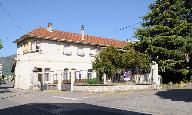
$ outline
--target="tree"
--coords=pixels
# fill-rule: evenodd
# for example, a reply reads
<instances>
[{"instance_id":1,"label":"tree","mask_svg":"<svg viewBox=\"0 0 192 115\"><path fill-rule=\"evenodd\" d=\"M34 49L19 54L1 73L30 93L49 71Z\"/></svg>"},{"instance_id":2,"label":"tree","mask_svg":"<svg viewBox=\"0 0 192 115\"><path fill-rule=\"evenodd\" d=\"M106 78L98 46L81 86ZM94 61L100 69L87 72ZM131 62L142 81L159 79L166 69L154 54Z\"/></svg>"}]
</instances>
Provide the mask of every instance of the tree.
<instances>
[{"instance_id":1,"label":"tree","mask_svg":"<svg viewBox=\"0 0 192 115\"><path fill-rule=\"evenodd\" d=\"M135 47L134 44L130 43L124 47L125 52L124 53L122 58L123 64L123 66L125 69L136 68L136 67L148 69L150 64L149 63L149 58L147 54L140 53L140 52L135 50L134 47Z\"/></svg>"},{"instance_id":2,"label":"tree","mask_svg":"<svg viewBox=\"0 0 192 115\"><path fill-rule=\"evenodd\" d=\"M93 63L93 69L96 70L100 77L101 80L103 74L105 73L108 79L112 79L114 81L118 81L120 78L120 74L125 71L125 70L134 68L138 67L141 68L145 68L149 67L149 61L147 55L136 51L133 48L131 43L129 44L123 48L117 48L113 46L108 46L110 47L105 48L100 52L98 56L96 56L95 60Z\"/></svg>"},{"instance_id":3,"label":"tree","mask_svg":"<svg viewBox=\"0 0 192 115\"><path fill-rule=\"evenodd\" d=\"M156 61L159 65L159 70L163 77L163 82L176 81L180 80L187 75L189 70L188 67L188 57L192 54L188 51L192 49L192 14L192 10L187 0L157 0L149 6L150 12L146 14L143 18L143 20L142 27L138 29L135 33L135 36L141 41L135 45L135 49L141 52L141 53L145 53L149 55L151 61ZM180 76L180 78L177 77Z\"/></svg>"},{"instance_id":4,"label":"tree","mask_svg":"<svg viewBox=\"0 0 192 115\"><path fill-rule=\"evenodd\" d=\"M122 68L121 63L122 62L121 60L122 58L120 57L122 57L117 48L113 46L108 46L110 47L105 48L100 52L98 56L96 56L95 61L93 63L93 69L96 70L100 77L100 80L103 74L104 72L109 80L110 79L111 79L113 75L117 72L116 71Z\"/></svg>"},{"instance_id":5,"label":"tree","mask_svg":"<svg viewBox=\"0 0 192 115\"><path fill-rule=\"evenodd\" d=\"M0 49L3 48L2 40L0 38Z\"/></svg>"}]
</instances>

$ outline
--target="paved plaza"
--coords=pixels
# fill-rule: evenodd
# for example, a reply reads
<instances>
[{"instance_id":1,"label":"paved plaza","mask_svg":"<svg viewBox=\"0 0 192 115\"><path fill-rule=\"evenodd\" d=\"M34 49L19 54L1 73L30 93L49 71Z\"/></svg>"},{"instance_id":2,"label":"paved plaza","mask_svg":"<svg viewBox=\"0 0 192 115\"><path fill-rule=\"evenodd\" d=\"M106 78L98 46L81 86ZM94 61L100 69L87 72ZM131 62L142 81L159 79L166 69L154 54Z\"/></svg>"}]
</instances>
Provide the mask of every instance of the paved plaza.
<instances>
[{"instance_id":1,"label":"paved plaza","mask_svg":"<svg viewBox=\"0 0 192 115\"><path fill-rule=\"evenodd\" d=\"M192 85L189 85L188 87L176 89L156 91L149 91L129 92L107 93L100 93L78 92L73 92L65 91L61 92L57 91L47 92L24 90L20 90L12 88L10 86L0 85L0 115L127 115L131 114L132 115L143 114L166 115L192 115Z\"/></svg>"}]
</instances>

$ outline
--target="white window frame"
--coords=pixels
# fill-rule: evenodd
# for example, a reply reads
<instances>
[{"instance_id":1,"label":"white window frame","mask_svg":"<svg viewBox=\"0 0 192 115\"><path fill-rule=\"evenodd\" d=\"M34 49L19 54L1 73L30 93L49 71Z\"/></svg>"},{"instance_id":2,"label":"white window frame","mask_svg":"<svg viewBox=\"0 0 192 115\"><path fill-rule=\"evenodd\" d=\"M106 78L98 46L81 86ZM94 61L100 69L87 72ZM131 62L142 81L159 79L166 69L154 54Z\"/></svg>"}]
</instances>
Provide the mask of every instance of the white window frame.
<instances>
[{"instance_id":1,"label":"white window frame","mask_svg":"<svg viewBox=\"0 0 192 115\"><path fill-rule=\"evenodd\" d=\"M40 52L41 53L42 52L41 47L41 42L39 41L31 41L31 52Z\"/></svg>"},{"instance_id":2,"label":"white window frame","mask_svg":"<svg viewBox=\"0 0 192 115\"><path fill-rule=\"evenodd\" d=\"M77 55L83 57L85 56L84 46L79 46L77 50Z\"/></svg>"},{"instance_id":3,"label":"white window frame","mask_svg":"<svg viewBox=\"0 0 192 115\"><path fill-rule=\"evenodd\" d=\"M50 83L51 80L50 73L45 73L44 76L44 82L46 83Z\"/></svg>"},{"instance_id":4,"label":"white window frame","mask_svg":"<svg viewBox=\"0 0 192 115\"><path fill-rule=\"evenodd\" d=\"M87 79L92 79L93 75L93 72L89 71L87 71Z\"/></svg>"},{"instance_id":5,"label":"white window frame","mask_svg":"<svg viewBox=\"0 0 192 115\"><path fill-rule=\"evenodd\" d=\"M92 57L95 57L96 53L96 51L95 47L90 47L90 54L88 54Z\"/></svg>"},{"instance_id":6,"label":"white window frame","mask_svg":"<svg viewBox=\"0 0 192 115\"><path fill-rule=\"evenodd\" d=\"M75 74L75 79L78 80L82 80L82 70L78 71L76 71Z\"/></svg>"},{"instance_id":7,"label":"white window frame","mask_svg":"<svg viewBox=\"0 0 192 115\"><path fill-rule=\"evenodd\" d=\"M63 80L68 80L68 75L69 77L68 70L64 70L63 75Z\"/></svg>"},{"instance_id":8,"label":"white window frame","mask_svg":"<svg viewBox=\"0 0 192 115\"><path fill-rule=\"evenodd\" d=\"M68 56L72 55L71 49L71 45L69 44L65 44L63 47L63 54Z\"/></svg>"}]
</instances>

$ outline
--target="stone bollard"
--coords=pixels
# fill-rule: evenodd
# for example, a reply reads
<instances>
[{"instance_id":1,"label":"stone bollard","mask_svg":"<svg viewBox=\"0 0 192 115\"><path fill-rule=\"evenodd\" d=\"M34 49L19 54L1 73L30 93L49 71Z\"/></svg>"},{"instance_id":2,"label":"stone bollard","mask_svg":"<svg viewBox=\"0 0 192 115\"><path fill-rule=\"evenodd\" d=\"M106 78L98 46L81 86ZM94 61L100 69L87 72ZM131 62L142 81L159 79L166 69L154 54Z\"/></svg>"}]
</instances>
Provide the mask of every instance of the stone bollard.
<instances>
[{"instance_id":1,"label":"stone bollard","mask_svg":"<svg viewBox=\"0 0 192 115\"><path fill-rule=\"evenodd\" d=\"M183 81L181 81L181 87L183 87Z\"/></svg>"},{"instance_id":2,"label":"stone bollard","mask_svg":"<svg viewBox=\"0 0 192 115\"><path fill-rule=\"evenodd\" d=\"M106 75L105 73L103 76L104 82L104 84L107 84Z\"/></svg>"},{"instance_id":3,"label":"stone bollard","mask_svg":"<svg viewBox=\"0 0 192 115\"><path fill-rule=\"evenodd\" d=\"M173 87L173 83L171 81L170 84L171 90Z\"/></svg>"}]
</instances>

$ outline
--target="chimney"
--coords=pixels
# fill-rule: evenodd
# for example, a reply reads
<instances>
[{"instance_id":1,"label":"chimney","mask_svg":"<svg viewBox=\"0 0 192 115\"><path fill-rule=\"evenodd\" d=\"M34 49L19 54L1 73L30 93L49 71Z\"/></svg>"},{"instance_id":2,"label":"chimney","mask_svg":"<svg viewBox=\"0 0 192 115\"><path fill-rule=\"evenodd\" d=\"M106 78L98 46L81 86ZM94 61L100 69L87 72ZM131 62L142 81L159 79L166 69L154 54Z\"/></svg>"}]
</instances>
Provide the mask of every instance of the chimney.
<instances>
[{"instance_id":1,"label":"chimney","mask_svg":"<svg viewBox=\"0 0 192 115\"><path fill-rule=\"evenodd\" d=\"M48 25L47 29L49 32L53 32L52 23L48 23Z\"/></svg>"},{"instance_id":2,"label":"chimney","mask_svg":"<svg viewBox=\"0 0 192 115\"><path fill-rule=\"evenodd\" d=\"M131 40L130 39L126 39L126 42L131 42Z\"/></svg>"},{"instance_id":3,"label":"chimney","mask_svg":"<svg viewBox=\"0 0 192 115\"><path fill-rule=\"evenodd\" d=\"M84 27L85 26L81 25L81 40L85 40L85 34Z\"/></svg>"}]
</instances>

